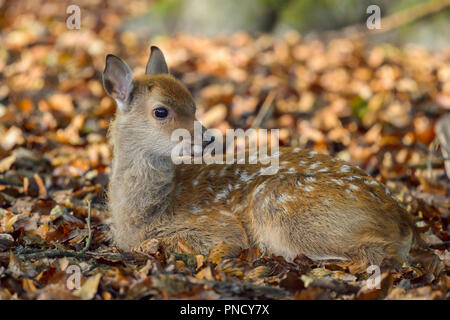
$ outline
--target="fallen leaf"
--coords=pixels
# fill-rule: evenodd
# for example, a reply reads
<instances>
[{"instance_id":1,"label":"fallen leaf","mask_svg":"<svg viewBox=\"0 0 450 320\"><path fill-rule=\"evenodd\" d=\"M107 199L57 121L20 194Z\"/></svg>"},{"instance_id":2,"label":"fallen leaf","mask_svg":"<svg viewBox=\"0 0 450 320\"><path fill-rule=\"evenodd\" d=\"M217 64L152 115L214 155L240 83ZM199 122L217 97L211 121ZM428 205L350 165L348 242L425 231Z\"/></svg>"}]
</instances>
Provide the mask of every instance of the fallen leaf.
<instances>
[{"instance_id":1,"label":"fallen leaf","mask_svg":"<svg viewBox=\"0 0 450 320\"><path fill-rule=\"evenodd\" d=\"M15 154L11 154L11 155L7 157L0 160L0 173L4 172L10 169L12 165L16 160L16 158Z\"/></svg>"},{"instance_id":2,"label":"fallen leaf","mask_svg":"<svg viewBox=\"0 0 450 320\"><path fill-rule=\"evenodd\" d=\"M98 287L103 274L99 273L98 273L88 278L81 287L81 288L75 291L74 290L74 294L84 300L89 300L93 299L98 290Z\"/></svg>"},{"instance_id":3,"label":"fallen leaf","mask_svg":"<svg viewBox=\"0 0 450 320\"><path fill-rule=\"evenodd\" d=\"M153 255L157 253L160 246L160 244L159 240L155 239L147 239L140 244L137 250L140 252L151 255Z\"/></svg>"},{"instance_id":4,"label":"fallen leaf","mask_svg":"<svg viewBox=\"0 0 450 320\"><path fill-rule=\"evenodd\" d=\"M179 252L181 253L185 253L194 254L194 252L184 240L180 237L178 239L178 244L177 242Z\"/></svg>"},{"instance_id":5,"label":"fallen leaf","mask_svg":"<svg viewBox=\"0 0 450 320\"><path fill-rule=\"evenodd\" d=\"M390 292L392 288L393 282L393 275L389 272L385 272L381 274L380 279L379 288L376 287L376 283L370 278L363 287L359 291L356 296L356 299L361 300L367 300L382 299L386 297Z\"/></svg>"},{"instance_id":6,"label":"fallen leaf","mask_svg":"<svg viewBox=\"0 0 450 320\"><path fill-rule=\"evenodd\" d=\"M195 276L195 277L199 279L204 279L212 281L215 280L214 276L213 276L211 267L209 266L199 271Z\"/></svg>"},{"instance_id":7,"label":"fallen leaf","mask_svg":"<svg viewBox=\"0 0 450 320\"><path fill-rule=\"evenodd\" d=\"M216 246L211 249L207 257L207 260L213 263L217 264L221 263L224 259L235 257L238 255L241 250L241 249L238 245L225 243L222 242Z\"/></svg>"},{"instance_id":8,"label":"fallen leaf","mask_svg":"<svg viewBox=\"0 0 450 320\"><path fill-rule=\"evenodd\" d=\"M4 251L9 249L14 243L14 239L10 234L4 233L0 233L0 251Z\"/></svg>"},{"instance_id":9,"label":"fallen leaf","mask_svg":"<svg viewBox=\"0 0 450 320\"><path fill-rule=\"evenodd\" d=\"M24 277L29 278L33 278L39 274L39 273L36 269L31 263L24 261L21 260L14 255L12 251L10 251L10 258L7 270L7 272L11 274L15 277L17 278Z\"/></svg>"}]
</instances>

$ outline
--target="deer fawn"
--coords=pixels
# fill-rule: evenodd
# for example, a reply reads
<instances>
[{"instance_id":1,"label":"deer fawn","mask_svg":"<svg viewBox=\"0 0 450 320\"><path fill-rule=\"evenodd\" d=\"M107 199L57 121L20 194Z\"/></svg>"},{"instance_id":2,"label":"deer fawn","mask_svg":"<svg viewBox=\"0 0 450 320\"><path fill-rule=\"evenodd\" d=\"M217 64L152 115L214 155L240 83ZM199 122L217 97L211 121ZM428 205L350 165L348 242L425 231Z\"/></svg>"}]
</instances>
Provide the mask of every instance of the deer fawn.
<instances>
[{"instance_id":1,"label":"deer fawn","mask_svg":"<svg viewBox=\"0 0 450 320\"><path fill-rule=\"evenodd\" d=\"M183 239L195 252L206 253L214 246L222 242L230 243L243 247L265 247L269 252L290 259L302 254L313 260L339 260L352 271L363 271L369 264L398 266L407 259L408 254L427 248L412 219L385 187L360 169L336 158L297 148L279 148L279 172L274 175L261 175L263 165L246 164L174 165L171 159L171 151L177 142L170 141L172 131L181 127L193 132L196 106L187 88L170 74L162 52L153 45L144 75L133 78L130 68L117 56L107 55L103 77L104 89L116 102L118 109L115 120L111 123L110 134L114 155L108 195L108 204L115 244L122 250L130 250L146 239L155 238L168 250L176 251L179 238ZM428 264L429 269L438 269L439 260L435 255Z\"/></svg>"}]
</instances>

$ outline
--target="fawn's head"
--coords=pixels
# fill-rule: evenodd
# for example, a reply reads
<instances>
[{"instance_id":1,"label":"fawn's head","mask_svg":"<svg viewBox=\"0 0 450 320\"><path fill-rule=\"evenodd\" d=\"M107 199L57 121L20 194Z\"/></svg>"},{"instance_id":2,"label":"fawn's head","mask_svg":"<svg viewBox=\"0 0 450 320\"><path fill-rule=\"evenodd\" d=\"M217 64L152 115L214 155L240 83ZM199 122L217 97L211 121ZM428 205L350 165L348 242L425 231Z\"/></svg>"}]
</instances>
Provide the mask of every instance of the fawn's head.
<instances>
[{"instance_id":1,"label":"fawn's head","mask_svg":"<svg viewBox=\"0 0 450 320\"><path fill-rule=\"evenodd\" d=\"M128 144L137 150L160 156L170 156L171 149L179 142L170 141L173 130L181 128L186 129L192 133L194 129L195 113L196 107L193 99L187 88L178 80L169 74L167 65L163 54L159 48L152 46L150 55L144 75L133 78L131 70L126 63L116 56L109 54L106 58L106 64L103 74L103 83L105 90L115 101L118 107L114 129L120 132L120 141L112 141L115 143Z\"/></svg>"}]
</instances>

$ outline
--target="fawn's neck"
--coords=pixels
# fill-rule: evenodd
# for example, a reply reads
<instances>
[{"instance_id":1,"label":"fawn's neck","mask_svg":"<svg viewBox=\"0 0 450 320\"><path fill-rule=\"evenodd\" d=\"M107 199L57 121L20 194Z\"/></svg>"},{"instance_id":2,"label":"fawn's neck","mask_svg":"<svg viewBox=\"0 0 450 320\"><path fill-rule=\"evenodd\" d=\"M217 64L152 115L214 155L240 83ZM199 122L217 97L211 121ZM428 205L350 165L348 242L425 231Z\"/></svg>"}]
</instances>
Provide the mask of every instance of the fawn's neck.
<instances>
[{"instance_id":1,"label":"fawn's neck","mask_svg":"<svg viewBox=\"0 0 450 320\"><path fill-rule=\"evenodd\" d=\"M145 217L147 220L157 216L161 213L165 212L170 205L172 198L172 192L174 184L174 166L170 158L153 155L146 151L144 147L130 141L130 133L122 135L120 131L118 130L111 133L111 139L113 146L114 157L112 165L112 171L110 183L110 202L112 207L125 213L129 219Z\"/></svg>"}]
</instances>

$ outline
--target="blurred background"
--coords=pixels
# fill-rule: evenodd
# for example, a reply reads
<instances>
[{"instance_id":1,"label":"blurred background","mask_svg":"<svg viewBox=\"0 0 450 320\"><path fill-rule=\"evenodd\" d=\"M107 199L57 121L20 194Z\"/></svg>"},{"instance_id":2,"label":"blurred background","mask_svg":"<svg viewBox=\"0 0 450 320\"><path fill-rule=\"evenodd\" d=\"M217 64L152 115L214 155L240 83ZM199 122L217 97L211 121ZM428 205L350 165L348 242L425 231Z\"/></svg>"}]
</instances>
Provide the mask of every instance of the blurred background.
<instances>
[{"instance_id":1,"label":"blurred background","mask_svg":"<svg viewBox=\"0 0 450 320\"><path fill-rule=\"evenodd\" d=\"M354 0L245 0L130 0L125 3L114 1L49 1L0 1L1 46L0 51L0 169L4 183L12 188L3 198L6 203L19 194L25 177L29 180L28 191L35 194L44 186L51 189L81 188L86 185L103 187L107 181L111 152L106 137L109 122L115 111L113 101L104 93L101 78L106 53L112 53L124 59L138 75L143 73L151 44L160 46L165 53L171 72L188 86L198 103L198 117L206 127L216 127L224 132L228 128L280 128L280 144L311 148L320 152L331 153L359 165L385 182L392 178L444 194L440 184L421 184L414 172L430 167L444 173L444 161L437 149L430 162L430 149L436 137L436 123L450 107L450 0L419 1L415 0L384 1ZM375 5L381 9L381 30L369 30L366 26L368 5ZM74 4L80 8L80 29L70 29L74 12L66 10ZM42 181L35 182L35 173L42 177Z\"/></svg>"}]
</instances>

